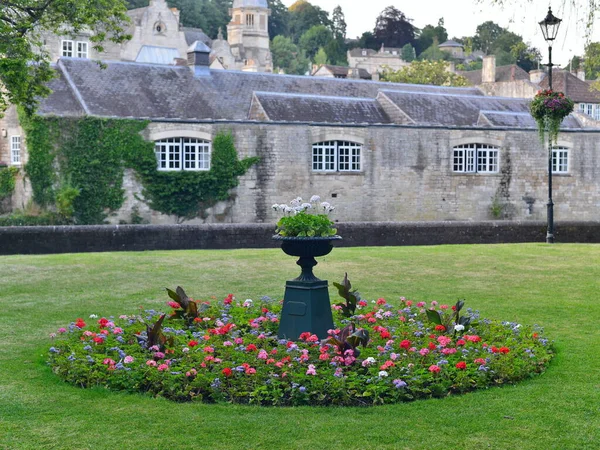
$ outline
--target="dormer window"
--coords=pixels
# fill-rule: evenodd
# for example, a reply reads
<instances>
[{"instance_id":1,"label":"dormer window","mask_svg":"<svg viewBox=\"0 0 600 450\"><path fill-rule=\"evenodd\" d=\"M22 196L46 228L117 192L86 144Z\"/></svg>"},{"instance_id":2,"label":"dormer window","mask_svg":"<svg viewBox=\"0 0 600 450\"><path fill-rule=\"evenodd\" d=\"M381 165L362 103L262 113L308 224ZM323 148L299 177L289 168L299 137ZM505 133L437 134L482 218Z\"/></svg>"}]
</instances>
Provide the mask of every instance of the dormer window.
<instances>
[{"instance_id":1,"label":"dormer window","mask_svg":"<svg viewBox=\"0 0 600 450\"><path fill-rule=\"evenodd\" d=\"M367 50L362 50L362 56L367 56Z\"/></svg>"}]
</instances>

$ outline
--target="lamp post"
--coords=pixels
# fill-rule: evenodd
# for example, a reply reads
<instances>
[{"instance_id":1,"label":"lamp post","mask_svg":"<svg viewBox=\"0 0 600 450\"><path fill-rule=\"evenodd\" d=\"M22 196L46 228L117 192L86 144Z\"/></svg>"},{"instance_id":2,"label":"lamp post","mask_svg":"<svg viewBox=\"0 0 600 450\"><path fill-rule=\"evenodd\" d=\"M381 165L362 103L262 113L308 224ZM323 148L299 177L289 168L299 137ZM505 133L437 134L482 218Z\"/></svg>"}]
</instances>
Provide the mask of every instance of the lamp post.
<instances>
[{"instance_id":1,"label":"lamp post","mask_svg":"<svg viewBox=\"0 0 600 450\"><path fill-rule=\"evenodd\" d=\"M553 15L550 6L548 12L548 13L544 20L540 21L539 24L544 38L548 44L549 60L548 64L549 88L551 90L553 89L552 84L553 67L552 60L552 45L557 35L560 24L562 20L557 18ZM553 164L552 139L549 137L548 144L548 192L547 215L547 230L546 243L554 243L554 226L553 213L552 186L552 174Z\"/></svg>"}]
</instances>

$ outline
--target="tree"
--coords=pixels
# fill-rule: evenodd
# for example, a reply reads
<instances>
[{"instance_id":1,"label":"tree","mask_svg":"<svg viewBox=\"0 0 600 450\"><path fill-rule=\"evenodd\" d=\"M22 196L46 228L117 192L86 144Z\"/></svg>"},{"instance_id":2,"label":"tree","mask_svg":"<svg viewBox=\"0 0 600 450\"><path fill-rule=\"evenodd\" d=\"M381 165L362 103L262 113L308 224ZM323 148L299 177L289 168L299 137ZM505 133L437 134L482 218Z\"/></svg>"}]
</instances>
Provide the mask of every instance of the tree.
<instances>
[{"instance_id":1,"label":"tree","mask_svg":"<svg viewBox=\"0 0 600 450\"><path fill-rule=\"evenodd\" d=\"M413 44L415 40L415 27L410 23L411 19L409 19L400 11L392 6L385 8L377 18L374 33L375 40L379 43L387 47L396 47L400 48L408 43Z\"/></svg>"},{"instance_id":2,"label":"tree","mask_svg":"<svg viewBox=\"0 0 600 450\"><path fill-rule=\"evenodd\" d=\"M180 18L182 26L201 28L210 38L216 38L220 27L225 33L226 27L230 20L228 8L231 7L231 0L168 0L170 6L178 8L181 11Z\"/></svg>"},{"instance_id":3,"label":"tree","mask_svg":"<svg viewBox=\"0 0 600 450\"><path fill-rule=\"evenodd\" d=\"M294 42L299 42L300 37L313 26L322 25L327 27L331 27L331 22L329 19L329 14L317 6L315 6L305 0L298 0L289 7L289 35Z\"/></svg>"},{"instance_id":4,"label":"tree","mask_svg":"<svg viewBox=\"0 0 600 450\"><path fill-rule=\"evenodd\" d=\"M416 57L416 52L414 47L410 44L407 44L402 47L401 55L403 60L409 62L413 61Z\"/></svg>"},{"instance_id":5,"label":"tree","mask_svg":"<svg viewBox=\"0 0 600 450\"><path fill-rule=\"evenodd\" d=\"M323 47L320 47L314 58L314 63L317 65L329 64L328 56Z\"/></svg>"},{"instance_id":6,"label":"tree","mask_svg":"<svg viewBox=\"0 0 600 450\"><path fill-rule=\"evenodd\" d=\"M309 62L300 49L294 44L290 38L279 35L275 37L271 43L270 47L273 60L273 64L276 69L281 69L288 74L297 74L301 75L305 74L309 66Z\"/></svg>"},{"instance_id":7,"label":"tree","mask_svg":"<svg viewBox=\"0 0 600 450\"><path fill-rule=\"evenodd\" d=\"M272 10L268 20L269 24L269 37L272 41L276 35L287 35L289 28L289 12L287 8L280 0L267 0L269 8Z\"/></svg>"},{"instance_id":8,"label":"tree","mask_svg":"<svg viewBox=\"0 0 600 450\"><path fill-rule=\"evenodd\" d=\"M541 59L541 55L540 51L536 48L532 47L528 47L523 41L521 41L511 47L511 53L512 57L516 60L516 64L524 70L528 72L536 68L539 63Z\"/></svg>"},{"instance_id":9,"label":"tree","mask_svg":"<svg viewBox=\"0 0 600 450\"><path fill-rule=\"evenodd\" d=\"M444 19L440 18L437 26L430 25L426 25L420 32L415 44L418 55L433 44L434 38L437 38L438 43L442 43L448 40L448 35L446 30L444 26Z\"/></svg>"},{"instance_id":10,"label":"tree","mask_svg":"<svg viewBox=\"0 0 600 450\"><path fill-rule=\"evenodd\" d=\"M343 12L341 6L337 5L334 9L332 13L332 29L335 39L342 39L342 42L346 37L346 33L347 25L345 21L345 17Z\"/></svg>"},{"instance_id":11,"label":"tree","mask_svg":"<svg viewBox=\"0 0 600 450\"><path fill-rule=\"evenodd\" d=\"M503 28L491 21L487 21L477 26L475 35L473 38L473 49L483 51L487 55L491 53L496 39L505 31Z\"/></svg>"},{"instance_id":12,"label":"tree","mask_svg":"<svg viewBox=\"0 0 600 450\"><path fill-rule=\"evenodd\" d=\"M433 42L429 48L428 48L419 55L419 59L421 60L438 61L449 60L452 58L450 53L439 48L439 44L436 37Z\"/></svg>"},{"instance_id":13,"label":"tree","mask_svg":"<svg viewBox=\"0 0 600 450\"><path fill-rule=\"evenodd\" d=\"M312 27L302 35L299 41L299 48L304 51L307 57L312 60L319 49L325 47L334 39L330 29L323 25L318 25Z\"/></svg>"},{"instance_id":14,"label":"tree","mask_svg":"<svg viewBox=\"0 0 600 450\"><path fill-rule=\"evenodd\" d=\"M358 42L358 47L361 48L377 50L382 46L378 43L373 33L371 32L364 32L360 38Z\"/></svg>"},{"instance_id":15,"label":"tree","mask_svg":"<svg viewBox=\"0 0 600 450\"><path fill-rule=\"evenodd\" d=\"M583 59L583 64L585 71L585 75L586 79L591 80L595 80L600 78L600 42L590 42L585 48Z\"/></svg>"},{"instance_id":16,"label":"tree","mask_svg":"<svg viewBox=\"0 0 600 450\"><path fill-rule=\"evenodd\" d=\"M448 63L444 61L415 61L408 66L396 71L387 71L382 74L382 80L386 81L402 83L419 84L446 86L466 86L468 83L466 78L448 71Z\"/></svg>"},{"instance_id":17,"label":"tree","mask_svg":"<svg viewBox=\"0 0 600 450\"><path fill-rule=\"evenodd\" d=\"M38 103L37 97L49 95L50 91L46 84L54 75L54 71L50 66L49 54L43 49L43 40L40 34L45 31L57 34L65 34L65 30L74 35L84 30L93 30L97 32L89 38L97 52L103 50L102 44L107 40L119 43L130 38L122 28L127 21L125 0L96 0L92 2L88 0L11 0L3 1L0 7L0 70L0 114L11 104L21 105L29 114L34 111Z\"/></svg>"}]
</instances>

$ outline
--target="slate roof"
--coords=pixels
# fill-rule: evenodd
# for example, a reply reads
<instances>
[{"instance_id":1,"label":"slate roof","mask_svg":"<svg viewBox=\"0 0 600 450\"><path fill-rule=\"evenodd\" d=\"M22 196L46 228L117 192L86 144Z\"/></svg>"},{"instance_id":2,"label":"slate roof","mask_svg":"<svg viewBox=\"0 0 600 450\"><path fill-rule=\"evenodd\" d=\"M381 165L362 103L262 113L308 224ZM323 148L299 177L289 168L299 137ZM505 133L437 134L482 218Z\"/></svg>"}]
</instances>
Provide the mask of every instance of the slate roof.
<instances>
[{"instance_id":1,"label":"slate roof","mask_svg":"<svg viewBox=\"0 0 600 450\"><path fill-rule=\"evenodd\" d=\"M260 92L255 92L256 98L271 121L304 122L309 116L311 122L320 123L365 123L370 124L391 123L388 117L375 99L319 96L299 94L287 94Z\"/></svg>"},{"instance_id":2,"label":"slate roof","mask_svg":"<svg viewBox=\"0 0 600 450\"><path fill-rule=\"evenodd\" d=\"M590 84L578 78L569 72L564 70L553 70L553 90L562 92L576 103L600 103L600 92L590 88ZM549 80L547 76L540 82L540 87L543 89L548 89L549 85Z\"/></svg>"},{"instance_id":3,"label":"slate roof","mask_svg":"<svg viewBox=\"0 0 600 450\"><path fill-rule=\"evenodd\" d=\"M514 65L497 66L495 80L497 82L505 82L519 80L529 80L529 74L517 65L513 64ZM457 73L467 78L472 85L476 86L482 84L482 70L477 70L473 71L458 71Z\"/></svg>"},{"instance_id":4,"label":"slate roof","mask_svg":"<svg viewBox=\"0 0 600 450\"><path fill-rule=\"evenodd\" d=\"M186 27L179 28L184 32L185 39L188 46L192 45L196 41L202 42L211 48L212 41L209 36L204 33L202 29L198 28Z\"/></svg>"},{"instance_id":5,"label":"slate roof","mask_svg":"<svg viewBox=\"0 0 600 450\"><path fill-rule=\"evenodd\" d=\"M392 83L345 79L297 76L222 70L206 70L204 75L196 77L190 67L118 62L105 62L106 68L102 69L94 61L72 58L62 58L58 64L60 76L51 83L55 92L41 102L40 113L64 116L78 116L84 114L106 117L129 117L159 121L165 119L191 121L220 120L251 120L250 116L253 99L258 102L270 120L295 122L389 124L390 120L376 97L383 94L418 125L453 126L495 126L501 119L486 121L491 125L482 125L479 121L481 111L516 113L519 117L508 119L518 126L529 127L529 123L519 119L528 109L528 100L484 96L479 89L466 87L460 88ZM575 120L573 126L580 127Z\"/></svg>"},{"instance_id":6,"label":"slate roof","mask_svg":"<svg viewBox=\"0 0 600 450\"><path fill-rule=\"evenodd\" d=\"M455 41L451 40L447 40L447 41L443 43L438 45L438 47L461 47L462 49L463 45Z\"/></svg>"},{"instance_id":7,"label":"slate roof","mask_svg":"<svg viewBox=\"0 0 600 450\"><path fill-rule=\"evenodd\" d=\"M324 67L331 73L336 77L347 78L350 68L346 66L340 66L325 64L319 66L319 68ZM372 78L370 73L365 69L359 67L359 79L366 79L370 80Z\"/></svg>"}]
</instances>

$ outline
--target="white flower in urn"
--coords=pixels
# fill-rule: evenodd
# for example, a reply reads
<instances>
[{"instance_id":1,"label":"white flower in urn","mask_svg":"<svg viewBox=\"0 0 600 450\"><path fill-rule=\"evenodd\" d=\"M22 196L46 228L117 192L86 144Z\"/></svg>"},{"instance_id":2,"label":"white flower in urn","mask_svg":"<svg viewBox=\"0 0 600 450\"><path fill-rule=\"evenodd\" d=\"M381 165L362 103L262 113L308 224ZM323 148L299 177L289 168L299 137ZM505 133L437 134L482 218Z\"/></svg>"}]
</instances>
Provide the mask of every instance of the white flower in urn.
<instances>
[{"instance_id":1,"label":"white flower in urn","mask_svg":"<svg viewBox=\"0 0 600 450\"><path fill-rule=\"evenodd\" d=\"M321 202L321 197L317 195L310 196L310 202L303 202L301 197L297 197L290 201L289 205L283 204L275 204L272 206L274 210L283 212L284 216L277 223L276 233L280 236L289 237L328 237L336 235L337 230L328 215L335 208L328 202Z\"/></svg>"}]
</instances>

